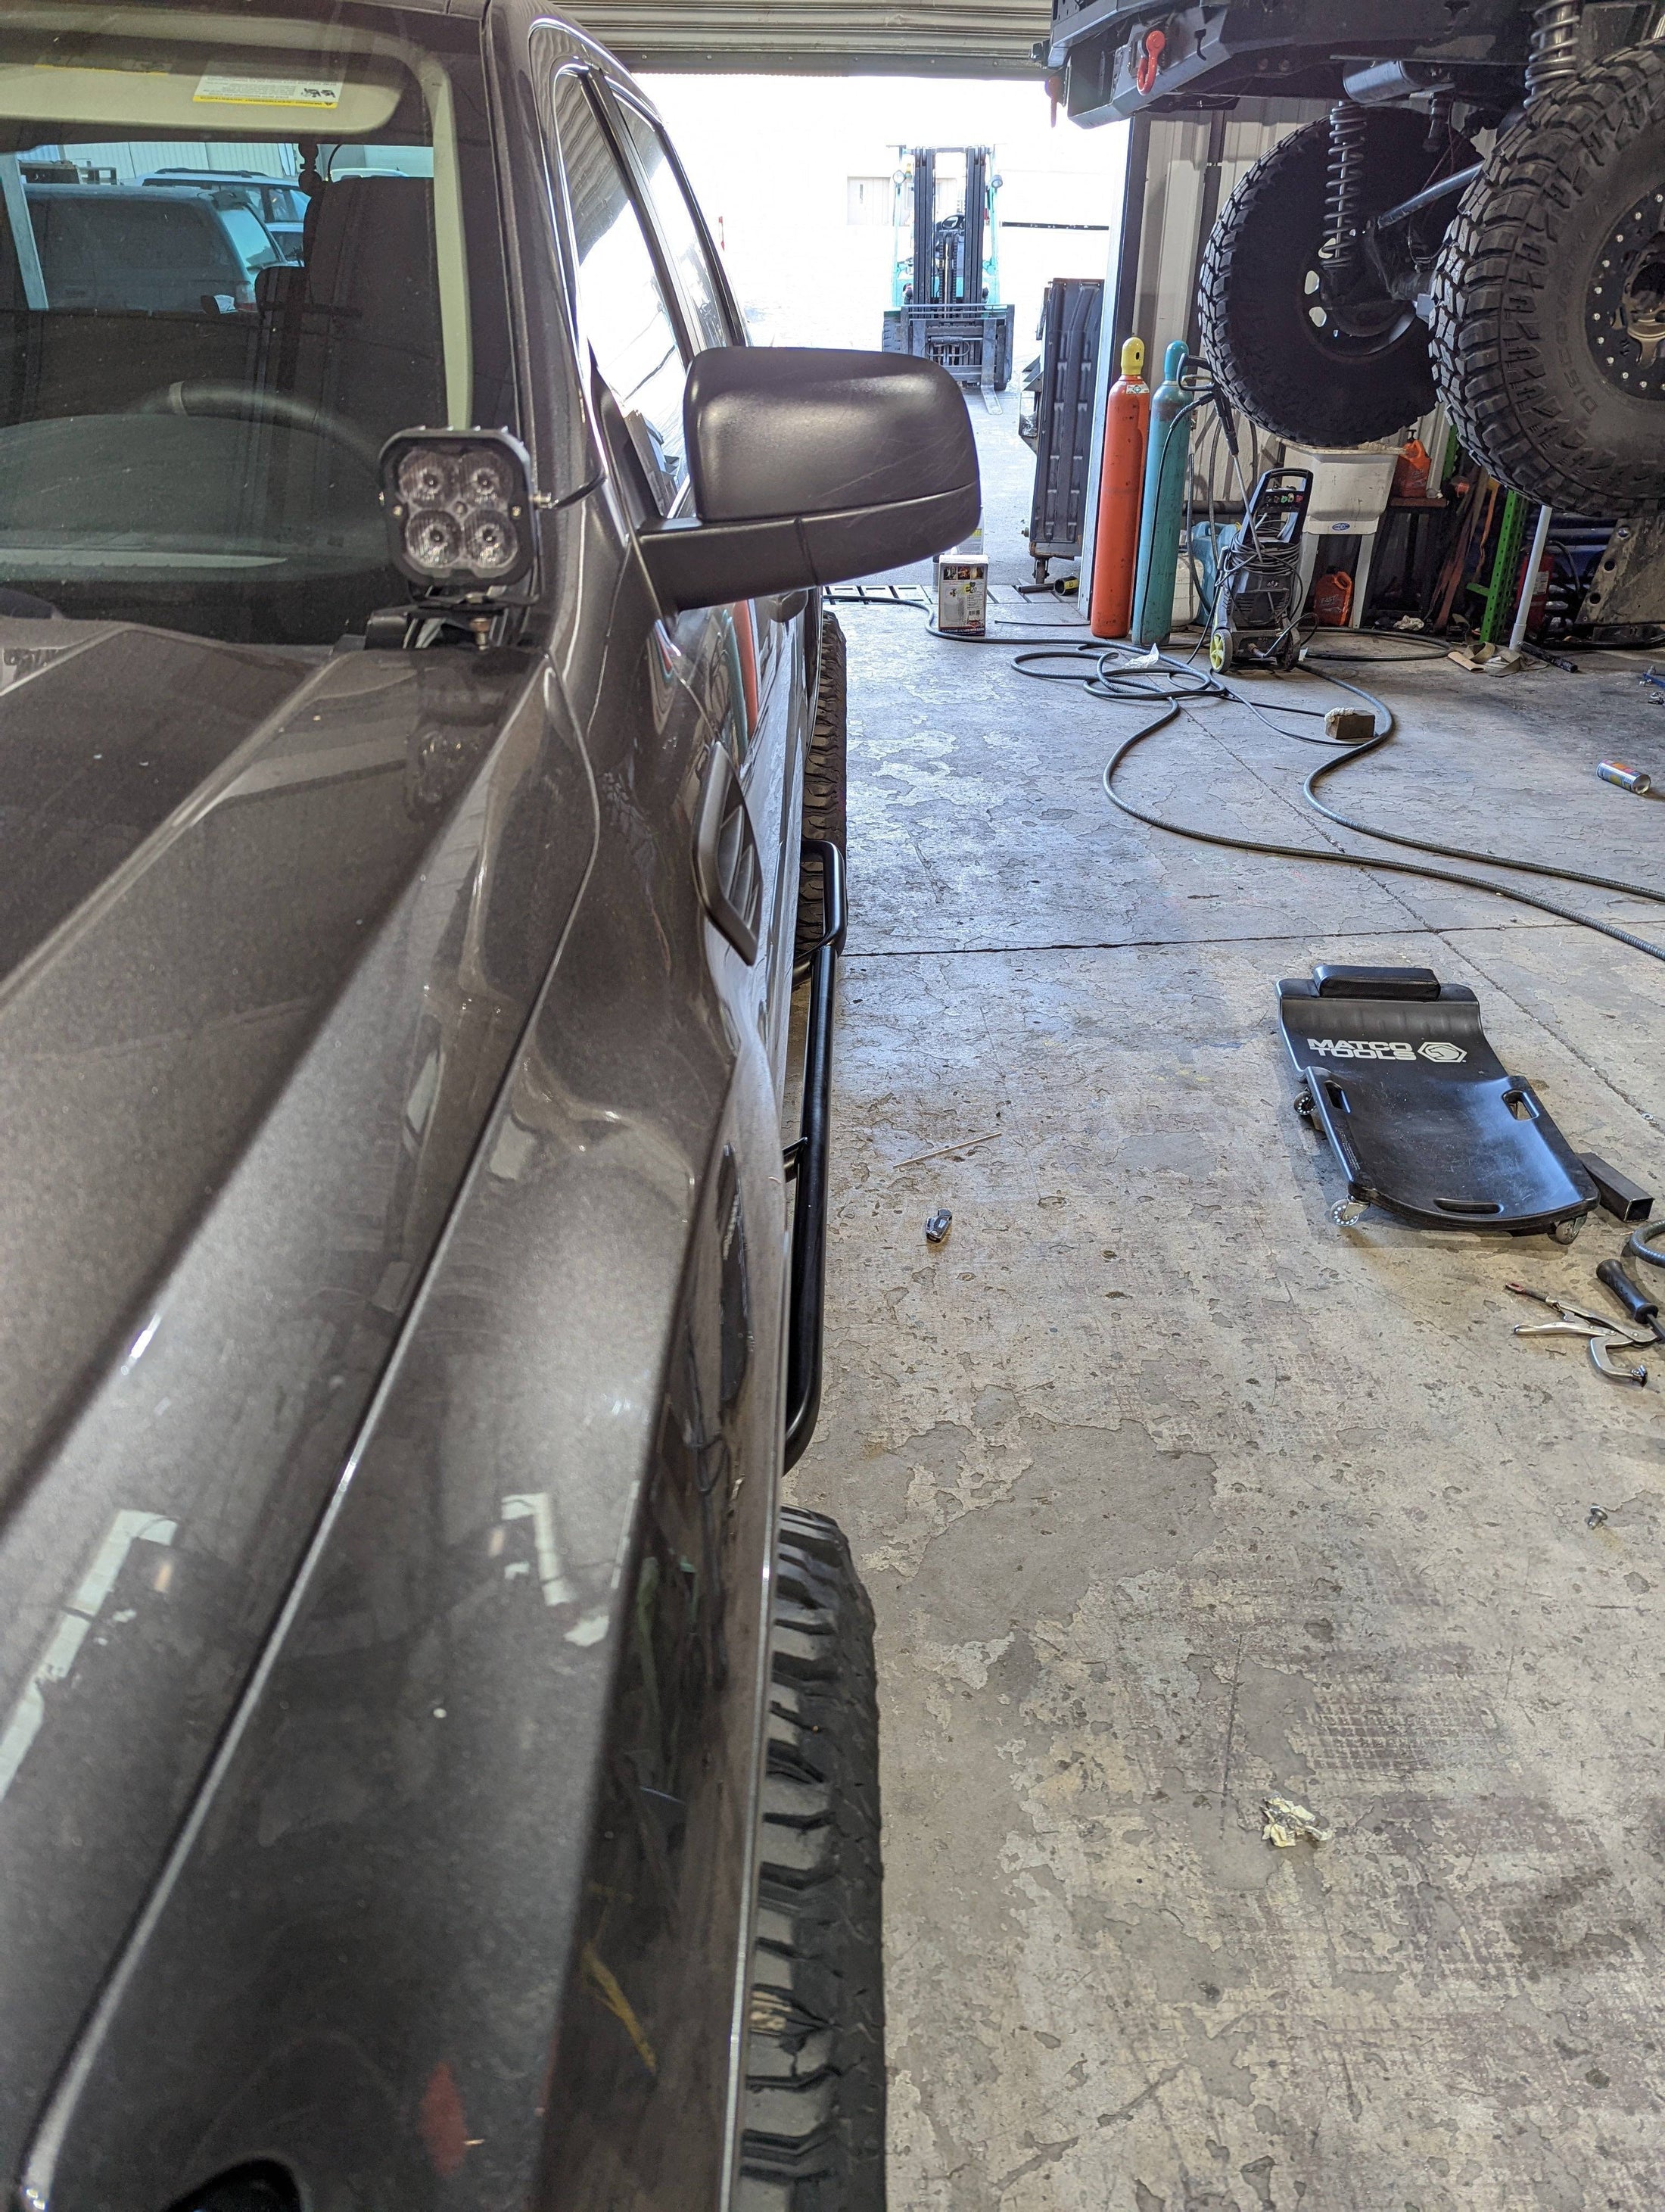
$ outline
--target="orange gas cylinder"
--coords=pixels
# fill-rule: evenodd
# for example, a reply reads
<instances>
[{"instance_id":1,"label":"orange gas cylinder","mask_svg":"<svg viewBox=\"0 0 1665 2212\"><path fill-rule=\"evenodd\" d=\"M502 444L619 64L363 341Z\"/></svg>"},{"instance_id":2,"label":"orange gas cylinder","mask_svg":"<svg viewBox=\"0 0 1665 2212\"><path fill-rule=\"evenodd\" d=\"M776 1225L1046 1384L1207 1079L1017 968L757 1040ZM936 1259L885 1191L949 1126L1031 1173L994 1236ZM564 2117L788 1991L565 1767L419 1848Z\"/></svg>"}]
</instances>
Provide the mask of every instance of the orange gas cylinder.
<instances>
[{"instance_id":1,"label":"orange gas cylinder","mask_svg":"<svg viewBox=\"0 0 1665 2212\"><path fill-rule=\"evenodd\" d=\"M1131 622L1138 556L1140 506L1152 402L1149 387L1141 379L1145 351L1143 341L1135 337L1124 342L1121 355L1121 375L1110 389L1107 404L1091 598L1091 635L1106 639L1127 635Z\"/></svg>"},{"instance_id":2,"label":"orange gas cylinder","mask_svg":"<svg viewBox=\"0 0 1665 2212\"><path fill-rule=\"evenodd\" d=\"M1335 569L1321 575L1312 586L1310 605L1315 622L1320 626L1346 627L1350 618L1354 586L1353 577L1345 570Z\"/></svg>"},{"instance_id":3,"label":"orange gas cylinder","mask_svg":"<svg viewBox=\"0 0 1665 2212\"><path fill-rule=\"evenodd\" d=\"M742 672L742 684L748 727L746 736L749 744L759 724L759 690L757 641L755 610L750 601L742 601L731 606Z\"/></svg>"}]
</instances>

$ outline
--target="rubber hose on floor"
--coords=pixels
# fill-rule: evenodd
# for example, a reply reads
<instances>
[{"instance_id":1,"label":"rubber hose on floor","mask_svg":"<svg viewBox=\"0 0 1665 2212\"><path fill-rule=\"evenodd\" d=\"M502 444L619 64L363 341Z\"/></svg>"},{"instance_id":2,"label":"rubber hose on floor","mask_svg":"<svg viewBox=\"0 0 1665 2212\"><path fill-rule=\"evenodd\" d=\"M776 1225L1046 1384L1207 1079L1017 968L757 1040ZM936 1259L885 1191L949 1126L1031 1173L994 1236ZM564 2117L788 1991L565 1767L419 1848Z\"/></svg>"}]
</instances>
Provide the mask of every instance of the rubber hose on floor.
<instances>
[{"instance_id":1,"label":"rubber hose on floor","mask_svg":"<svg viewBox=\"0 0 1665 2212\"><path fill-rule=\"evenodd\" d=\"M1316 715L1323 710L1285 706L1274 710L1219 678L1164 653L1136 653L1121 645L1030 634L1032 642L1014 655L1013 666L1034 680L1075 683L1090 695L1114 703L1165 700L1167 710L1125 740L1107 764L1102 780L1107 798L1122 813L1162 832L1224 849L1391 872L1479 890L1584 927L1663 963L1665 949L1631 932L1518 888L1450 871L1372 854L1360 854L1238 837L1182 824L1136 807L1115 790L1115 772L1136 747L1172 723L1188 705L1210 697L1244 706L1283 737L1338 746L1337 757L1319 764L1303 783L1303 795L1317 813L1338 825L1406 849L1546 877L1665 906L1665 890L1520 857L1442 845L1360 822L1327 806L1316 794L1317 783L1378 750L1395 732L1395 717L1383 701L1352 682L1303 663L1300 671L1364 701L1377 721L1371 737L1355 743L1280 728L1273 714ZM1335 656L1346 665L1379 659L1382 665L1445 657L1443 647L1422 653ZM931 635L959 643L1018 645L1024 632L957 637L927 623ZM1090 673L1077 665L1054 671L1042 664L1060 660L1092 662Z\"/></svg>"},{"instance_id":2,"label":"rubber hose on floor","mask_svg":"<svg viewBox=\"0 0 1665 2212\"><path fill-rule=\"evenodd\" d=\"M1589 929L1663 963L1665 949L1623 929L1521 889L1453 871L1381 856L1337 852L1231 836L1176 823L1135 806L1115 789L1115 773L1134 749L1179 718L1187 701L1203 695L1197 672L1170 661L1176 672L1200 686L1173 700L1163 713L1123 741L1105 767L1102 781L1107 798L1125 815L1165 833L1224 849L1401 874L1481 891ZM1391 712L1358 687L1343 684L1387 718L1387 726L1361 744L1349 745L1333 768L1378 746L1393 732ZM1500 858L1492 862L1500 866L1521 866L1565 879L1610 889L1607 880ZM1635 894L1654 903L1665 904L1665 892L1639 889ZM1214 696L1240 696L1229 688L1210 679ZM1412 839L1395 839L1416 849L1443 851ZM1132 696L1106 690L1101 696Z\"/></svg>"}]
</instances>

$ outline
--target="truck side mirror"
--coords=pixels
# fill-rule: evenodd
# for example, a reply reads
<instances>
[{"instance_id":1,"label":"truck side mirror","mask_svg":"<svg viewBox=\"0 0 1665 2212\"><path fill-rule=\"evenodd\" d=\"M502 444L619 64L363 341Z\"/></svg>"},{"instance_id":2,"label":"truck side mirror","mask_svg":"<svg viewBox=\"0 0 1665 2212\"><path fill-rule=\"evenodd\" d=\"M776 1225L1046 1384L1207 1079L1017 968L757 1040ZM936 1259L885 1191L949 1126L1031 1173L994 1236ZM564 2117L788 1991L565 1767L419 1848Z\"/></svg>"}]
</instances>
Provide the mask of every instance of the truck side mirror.
<instances>
[{"instance_id":1,"label":"truck side mirror","mask_svg":"<svg viewBox=\"0 0 1665 2212\"><path fill-rule=\"evenodd\" d=\"M847 580L921 560L961 541L975 527L981 514L980 469L969 418L961 389L944 369L922 358L861 351L737 348L705 350L691 364L684 398L684 427L697 518L647 522L638 538L656 592L667 609L699 608Z\"/></svg>"}]
</instances>

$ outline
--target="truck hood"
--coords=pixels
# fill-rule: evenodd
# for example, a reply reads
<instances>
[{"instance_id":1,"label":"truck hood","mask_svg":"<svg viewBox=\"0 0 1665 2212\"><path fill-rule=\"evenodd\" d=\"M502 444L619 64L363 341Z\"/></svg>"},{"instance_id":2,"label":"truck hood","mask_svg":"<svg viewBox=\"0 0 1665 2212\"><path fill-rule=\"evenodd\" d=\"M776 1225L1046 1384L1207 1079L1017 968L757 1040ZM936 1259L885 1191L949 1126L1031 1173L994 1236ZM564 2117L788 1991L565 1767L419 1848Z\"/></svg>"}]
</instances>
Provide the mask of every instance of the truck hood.
<instances>
[{"instance_id":1,"label":"truck hood","mask_svg":"<svg viewBox=\"0 0 1665 2212\"><path fill-rule=\"evenodd\" d=\"M542 709L541 665L521 653L341 653L240 646L119 625L0 620L0 2162L9 2176L58 2067L146 1893L338 1474L547 963L557 915L543 914L535 945L497 890L500 856L570 799L578 769Z\"/></svg>"}]
</instances>

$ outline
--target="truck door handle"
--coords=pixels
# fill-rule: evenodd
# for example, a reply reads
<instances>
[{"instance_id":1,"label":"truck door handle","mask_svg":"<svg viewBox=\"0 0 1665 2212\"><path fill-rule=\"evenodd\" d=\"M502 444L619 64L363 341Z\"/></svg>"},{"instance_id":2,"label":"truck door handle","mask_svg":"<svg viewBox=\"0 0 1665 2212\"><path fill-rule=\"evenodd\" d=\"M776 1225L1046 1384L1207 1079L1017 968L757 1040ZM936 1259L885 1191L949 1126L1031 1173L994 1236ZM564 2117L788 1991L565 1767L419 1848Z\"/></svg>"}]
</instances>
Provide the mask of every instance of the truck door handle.
<instances>
[{"instance_id":1,"label":"truck door handle","mask_svg":"<svg viewBox=\"0 0 1665 2212\"><path fill-rule=\"evenodd\" d=\"M704 775L696 822L694 872L701 898L713 922L749 965L757 958L763 884L758 849L741 781L726 746L714 743Z\"/></svg>"}]
</instances>

